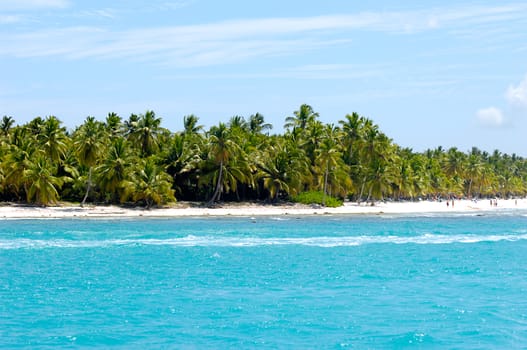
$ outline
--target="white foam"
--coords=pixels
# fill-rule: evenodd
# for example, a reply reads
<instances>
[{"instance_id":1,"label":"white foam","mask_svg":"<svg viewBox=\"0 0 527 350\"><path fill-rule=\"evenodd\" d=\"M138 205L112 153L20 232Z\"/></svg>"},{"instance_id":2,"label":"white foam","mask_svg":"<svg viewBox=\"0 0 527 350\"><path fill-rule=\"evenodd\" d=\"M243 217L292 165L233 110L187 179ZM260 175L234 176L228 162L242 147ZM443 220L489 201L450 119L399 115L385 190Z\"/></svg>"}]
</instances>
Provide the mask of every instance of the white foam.
<instances>
[{"instance_id":1,"label":"white foam","mask_svg":"<svg viewBox=\"0 0 527 350\"><path fill-rule=\"evenodd\" d=\"M456 243L471 244L485 242L514 241L527 240L527 234L493 235L437 235L428 233L423 235L413 236L356 236L330 237L326 236L312 237L245 237L223 236L198 236L190 235L183 237L164 239L115 239L101 240L35 239L21 238L0 240L0 249L6 250L13 249L77 248L94 248L118 246L135 246L142 245L146 246L201 247L246 247L269 246L283 246L294 245L330 248L335 247L349 247L370 244L451 244Z\"/></svg>"}]
</instances>

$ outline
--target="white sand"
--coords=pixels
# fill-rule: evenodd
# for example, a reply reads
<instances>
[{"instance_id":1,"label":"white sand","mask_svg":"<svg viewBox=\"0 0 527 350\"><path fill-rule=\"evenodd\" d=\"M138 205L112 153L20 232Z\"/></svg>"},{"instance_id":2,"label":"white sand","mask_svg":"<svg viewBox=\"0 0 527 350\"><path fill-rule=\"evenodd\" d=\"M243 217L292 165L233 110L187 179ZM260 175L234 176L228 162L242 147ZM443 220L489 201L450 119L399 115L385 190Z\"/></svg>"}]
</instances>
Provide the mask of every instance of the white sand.
<instances>
[{"instance_id":1,"label":"white sand","mask_svg":"<svg viewBox=\"0 0 527 350\"><path fill-rule=\"evenodd\" d=\"M410 202L378 202L373 206L366 204L346 203L343 207L335 208L314 207L299 205L261 205L249 203L235 204L225 204L221 207L213 208L196 207L185 203L178 203L176 207L147 210L143 208L126 208L115 206L87 206L83 208L69 204L52 207L42 207L22 206L6 203L0 206L0 218L60 218L83 217L183 217L192 216L250 216L310 215L339 214L403 214L450 213L499 212L505 209L514 210L527 210L527 199L498 200L497 206L491 205L489 200L481 200L476 202L467 200L456 200L453 207L451 200L448 207L445 202L428 201Z\"/></svg>"}]
</instances>

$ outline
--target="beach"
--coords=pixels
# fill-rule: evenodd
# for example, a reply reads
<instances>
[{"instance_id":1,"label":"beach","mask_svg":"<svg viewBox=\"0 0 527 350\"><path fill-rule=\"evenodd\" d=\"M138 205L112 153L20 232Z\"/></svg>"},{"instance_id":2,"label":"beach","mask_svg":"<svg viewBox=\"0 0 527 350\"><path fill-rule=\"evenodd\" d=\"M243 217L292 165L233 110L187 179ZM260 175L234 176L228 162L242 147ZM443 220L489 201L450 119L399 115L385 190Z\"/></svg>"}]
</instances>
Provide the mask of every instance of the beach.
<instances>
[{"instance_id":1,"label":"beach","mask_svg":"<svg viewBox=\"0 0 527 350\"><path fill-rule=\"evenodd\" d=\"M141 207L127 207L115 206L87 205L83 207L71 204L44 207L20 205L9 203L5 203L0 206L0 218L63 218L86 217L171 217L216 216L249 216L313 215L394 214L458 213L491 212L502 210L527 210L527 199L518 199L498 200L496 204L489 199L475 201L471 200L461 200L447 201L430 201L376 202L373 206L369 203L346 202L343 206L335 208L322 207L317 205L312 206L290 203L275 205L270 205L255 203L223 203L211 208L183 202L178 203L174 206L148 209Z\"/></svg>"}]
</instances>

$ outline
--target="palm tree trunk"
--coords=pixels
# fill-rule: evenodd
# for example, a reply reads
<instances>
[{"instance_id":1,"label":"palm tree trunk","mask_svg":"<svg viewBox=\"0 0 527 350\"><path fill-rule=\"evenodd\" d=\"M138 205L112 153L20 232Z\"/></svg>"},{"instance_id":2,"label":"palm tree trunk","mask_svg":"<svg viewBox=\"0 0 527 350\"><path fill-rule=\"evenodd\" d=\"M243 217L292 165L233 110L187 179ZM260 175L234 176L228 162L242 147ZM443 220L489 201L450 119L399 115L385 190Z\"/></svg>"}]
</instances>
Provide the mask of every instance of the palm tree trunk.
<instances>
[{"instance_id":1,"label":"palm tree trunk","mask_svg":"<svg viewBox=\"0 0 527 350\"><path fill-rule=\"evenodd\" d=\"M327 186L328 178L329 168L329 164L326 165L326 170L324 175L324 179L323 194L322 205L325 206L326 202L326 196Z\"/></svg>"},{"instance_id":2,"label":"palm tree trunk","mask_svg":"<svg viewBox=\"0 0 527 350\"><path fill-rule=\"evenodd\" d=\"M362 182L361 189L357 202L357 204L360 204L361 203L363 194L366 181L366 178L368 177L365 176Z\"/></svg>"},{"instance_id":3,"label":"palm tree trunk","mask_svg":"<svg viewBox=\"0 0 527 350\"><path fill-rule=\"evenodd\" d=\"M217 182L214 194L213 195L209 202L208 201L207 205L210 205L214 203L219 197L221 192L222 184L223 165L223 161L224 160L220 161L220 168Z\"/></svg>"},{"instance_id":4,"label":"palm tree trunk","mask_svg":"<svg viewBox=\"0 0 527 350\"><path fill-rule=\"evenodd\" d=\"M89 174L87 183L87 187L85 195L82 201L80 206L83 207L86 201L89 194L90 189L91 189L92 171L92 167L89 167Z\"/></svg>"}]
</instances>

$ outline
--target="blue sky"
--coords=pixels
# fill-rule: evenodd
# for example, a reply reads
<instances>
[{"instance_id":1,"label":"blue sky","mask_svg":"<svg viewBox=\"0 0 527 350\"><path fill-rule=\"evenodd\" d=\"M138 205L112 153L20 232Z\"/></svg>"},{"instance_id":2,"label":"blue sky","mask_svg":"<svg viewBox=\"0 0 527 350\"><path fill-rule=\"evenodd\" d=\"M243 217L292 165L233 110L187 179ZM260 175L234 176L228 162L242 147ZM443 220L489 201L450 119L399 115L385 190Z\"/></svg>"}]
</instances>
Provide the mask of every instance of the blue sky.
<instances>
[{"instance_id":1,"label":"blue sky","mask_svg":"<svg viewBox=\"0 0 527 350\"><path fill-rule=\"evenodd\" d=\"M174 131L181 130L183 115L196 114L207 128L236 114L246 116L260 111L277 132L282 132L285 117L290 115L303 103L310 104L325 122L337 124L347 113L356 112L372 119L398 144L420 151L441 145L445 148L454 146L465 152L473 146L489 151L495 150L527 156L527 3L519 1L367 1L331 0L275 1L152 0L148 1L0 0L0 115L12 115L19 124L38 116L55 115L71 128L80 124L89 114L103 120L109 111L125 117L151 109L164 120L162 125Z\"/></svg>"}]
</instances>

